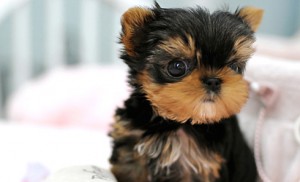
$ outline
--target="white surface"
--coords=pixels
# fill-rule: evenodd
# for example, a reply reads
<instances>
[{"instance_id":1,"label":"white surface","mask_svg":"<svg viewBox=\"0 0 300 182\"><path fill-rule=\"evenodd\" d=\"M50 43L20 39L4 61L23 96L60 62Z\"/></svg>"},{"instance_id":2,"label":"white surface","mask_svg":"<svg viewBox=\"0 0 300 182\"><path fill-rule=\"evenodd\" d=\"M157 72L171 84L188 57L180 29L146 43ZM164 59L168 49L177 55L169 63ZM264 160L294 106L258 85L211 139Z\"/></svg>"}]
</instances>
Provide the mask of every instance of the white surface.
<instances>
[{"instance_id":1,"label":"white surface","mask_svg":"<svg viewBox=\"0 0 300 182\"><path fill-rule=\"evenodd\" d=\"M99 168L95 166L74 166L72 167L66 168L59 171L47 179L46 182L118 182L110 171Z\"/></svg>"},{"instance_id":2,"label":"white surface","mask_svg":"<svg viewBox=\"0 0 300 182\"><path fill-rule=\"evenodd\" d=\"M40 163L48 169L50 173L52 173L65 167L83 165L93 165L108 169L109 167L108 159L111 151L110 141L106 133L102 133L96 130L85 130L77 128L69 129L63 129L40 127L26 125L4 124L0 121L0 144L1 148L0 157L0 182L19 182L25 175L28 164L33 163Z\"/></svg>"},{"instance_id":3,"label":"white surface","mask_svg":"<svg viewBox=\"0 0 300 182\"><path fill-rule=\"evenodd\" d=\"M108 159L110 155L111 148L107 134L110 125L113 121L113 117L116 107L123 104L123 99L127 98L129 89L126 82L127 74L127 69L122 67L79 66L71 68L60 68L52 71L38 79L30 81L18 90L9 101L7 112L9 120L20 124L4 124L0 122L0 142L1 150L0 155L0 182L19 182L23 176L37 173L31 170L30 174L27 173L27 169L38 167L40 164L52 173L65 167L84 165L93 165L104 168L109 168ZM61 129L46 127L47 126L60 126ZM66 126L74 128L72 129L62 129L62 126L66 128ZM8 171L3 174L1 171Z\"/></svg>"}]
</instances>

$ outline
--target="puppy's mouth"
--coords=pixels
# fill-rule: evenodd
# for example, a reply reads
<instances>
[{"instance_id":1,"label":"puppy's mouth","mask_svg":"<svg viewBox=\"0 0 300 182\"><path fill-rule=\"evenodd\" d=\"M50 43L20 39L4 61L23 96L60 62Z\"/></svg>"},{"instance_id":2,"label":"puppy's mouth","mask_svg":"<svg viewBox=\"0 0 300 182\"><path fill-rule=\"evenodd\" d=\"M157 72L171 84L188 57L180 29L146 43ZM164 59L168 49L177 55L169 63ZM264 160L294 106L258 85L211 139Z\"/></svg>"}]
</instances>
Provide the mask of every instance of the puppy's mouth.
<instances>
[{"instance_id":1,"label":"puppy's mouth","mask_svg":"<svg viewBox=\"0 0 300 182\"><path fill-rule=\"evenodd\" d=\"M206 103L214 103L215 101L215 99L210 98L207 98L203 99L203 102Z\"/></svg>"},{"instance_id":2,"label":"puppy's mouth","mask_svg":"<svg viewBox=\"0 0 300 182\"><path fill-rule=\"evenodd\" d=\"M206 97L201 101L204 103L214 103L215 102L217 98L217 94L213 92L209 92L211 93L208 93Z\"/></svg>"}]
</instances>

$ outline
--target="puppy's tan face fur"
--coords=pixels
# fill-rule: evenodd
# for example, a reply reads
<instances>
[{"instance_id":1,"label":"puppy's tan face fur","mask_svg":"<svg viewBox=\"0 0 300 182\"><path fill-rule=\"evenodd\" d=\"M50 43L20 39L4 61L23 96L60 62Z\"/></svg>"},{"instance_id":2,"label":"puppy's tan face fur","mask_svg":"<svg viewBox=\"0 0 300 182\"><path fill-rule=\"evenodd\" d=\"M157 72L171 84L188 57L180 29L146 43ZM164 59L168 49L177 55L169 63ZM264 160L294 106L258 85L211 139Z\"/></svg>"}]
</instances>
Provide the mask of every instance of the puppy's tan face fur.
<instances>
[{"instance_id":1,"label":"puppy's tan face fur","mask_svg":"<svg viewBox=\"0 0 300 182\"><path fill-rule=\"evenodd\" d=\"M141 73L138 80L142 85L142 87L147 97L150 101L159 115L169 119L181 122L185 122L189 119L191 119L193 124L205 123L218 121L223 118L229 117L234 114L240 111L241 107L245 104L248 96L248 89L247 84L241 75L237 74L229 68L224 68L220 70L207 70L203 68L197 68L189 75L184 78L179 82L165 84L163 85L155 83L149 74L146 72ZM208 92L200 79L205 76L211 76L221 78L223 82L220 93L216 94L212 92Z\"/></svg>"},{"instance_id":2,"label":"puppy's tan face fur","mask_svg":"<svg viewBox=\"0 0 300 182\"><path fill-rule=\"evenodd\" d=\"M234 15L228 15L228 25L223 29L223 24L218 25L222 16L216 15L210 15L212 22L208 25L213 27L206 29L198 25L202 23L202 19L193 29L185 29L179 26L175 32L177 24L171 25L172 19L165 19L157 20L156 14L148 9L135 8L124 14L122 23L124 32L121 41L123 42L125 50L130 58L128 62L133 67L143 67L143 69L136 69L137 73L135 80L150 102L158 115L168 119L183 123L189 121L193 124L213 123L229 117L239 112L246 101L248 96L248 87L246 81L242 78L242 73L248 60L254 51L252 45L254 41L253 33L259 25L262 14L261 10L250 8L243 8ZM158 26L165 26L163 30L159 30ZM143 39L149 39L147 43L143 43ZM150 42L157 39L154 46ZM199 16L190 12L190 16ZM147 56L143 57L144 52L148 52ZM192 25L194 21L186 20ZM152 33L152 23L155 31ZM151 49L147 49L149 44L151 44ZM129 20L136 17L135 21ZM211 84L217 84L212 87ZM177 35L178 31L182 32Z\"/></svg>"},{"instance_id":3,"label":"puppy's tan face fur","mask_svg":"<svg viewBox=\"0 0 300 182\"><path fill-rule=\"evenodd\" d=\"M190 119L193 124L207 123L219 121L223 118L227 118L234 114L238 113L247 100L248 96L248 86L241 74L239 74L230 68L226 66L219 69L210 69L201 64L202 58L200 51L196 50L193 39L187 35L188 43L186 43L178 37L170 39L159 44L158 47L165 52L174 55L177 59L181 59L187 61L197 61L197 66L186 76L177 82L164 84L155 83L155 81L147 71L140 73L138 77L138 80L152 105L159 115L169 119L181 122L185 122ZM231 54L228 63L232 60L239 60L234 63L242 67L245 65L245 61L250 57L254 50L252 46L253 40L240 37L234 44L234 50ZM216 93L212 91L207 90L206 86L201 79L206 77L211 78L219 78L222 82L220 92ZM162 65L162 67L167 67L168 61L165 61L166 65ZM149 62L155 62L155 58L152 58Z\"/></svg>"}]
</instances>

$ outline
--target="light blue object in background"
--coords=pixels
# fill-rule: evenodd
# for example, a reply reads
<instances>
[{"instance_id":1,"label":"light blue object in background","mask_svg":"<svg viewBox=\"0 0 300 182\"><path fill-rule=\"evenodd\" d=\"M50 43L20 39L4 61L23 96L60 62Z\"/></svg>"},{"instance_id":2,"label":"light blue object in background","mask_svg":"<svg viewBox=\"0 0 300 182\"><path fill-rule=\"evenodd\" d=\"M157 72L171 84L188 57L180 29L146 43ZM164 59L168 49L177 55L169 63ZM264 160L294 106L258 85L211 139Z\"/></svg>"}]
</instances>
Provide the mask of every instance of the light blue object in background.
<instances>
[{"instance_id":1,"label":"light blue object in background","mask_svg":"<svg viewBox=\"0 0 300 182\"><path fill-rule=\"evenodd\" d=\"M210 10L214 10L222 8L227 6L233 13L237 7L249 6L253 6L258 7L264 9L265 13L264 16L263 21L259 29L258 33L263 34L288 37L293 35L299 32L300 24L300 0L191 0L187 1L179 0L157 0L161 5L163 7L171 7L194 6L198 5L206 7Z\"/></svg>"}]
</instances>

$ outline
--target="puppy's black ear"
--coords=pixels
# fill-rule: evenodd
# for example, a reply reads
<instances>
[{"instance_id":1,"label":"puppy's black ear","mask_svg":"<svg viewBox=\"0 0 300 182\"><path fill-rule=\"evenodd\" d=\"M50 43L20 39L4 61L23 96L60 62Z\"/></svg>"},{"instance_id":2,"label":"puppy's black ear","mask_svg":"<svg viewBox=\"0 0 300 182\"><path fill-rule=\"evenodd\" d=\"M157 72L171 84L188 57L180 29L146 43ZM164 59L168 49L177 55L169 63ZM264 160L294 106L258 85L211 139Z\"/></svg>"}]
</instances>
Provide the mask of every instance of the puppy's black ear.
<instances>
[{"instance_id":1,"label":"puppy's black ear","mask_svg":"<svg viewBox=\"0 0 300 182\"><path fill-rule=\"evenodd\" d=\"M125 50L129 56L136 57L137 55L136 48L137 48L142 45L139 44L144 40L145 35L145 31L144 26L148 23L154 19L154 14L152 10L150 9L138 7L133 7L135 8L131 8L124 13L121 20L122 28L121 38L121 42L124 44Z\"/></svg>"},{"instance_id":2,"label":"puppy's black ear","mask_svg":"<svg viewBox=\"0 0 300 182\"><path fill-rule=\"evenodd\" d=\"M256 32L262 20L262 19L264 12L263 10L258 8L252 7L245 7L241 9L235 14L240 17L249 25L252 30L252 31Z\"/></svg>"}]
</instances>

